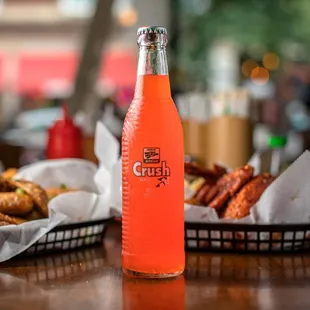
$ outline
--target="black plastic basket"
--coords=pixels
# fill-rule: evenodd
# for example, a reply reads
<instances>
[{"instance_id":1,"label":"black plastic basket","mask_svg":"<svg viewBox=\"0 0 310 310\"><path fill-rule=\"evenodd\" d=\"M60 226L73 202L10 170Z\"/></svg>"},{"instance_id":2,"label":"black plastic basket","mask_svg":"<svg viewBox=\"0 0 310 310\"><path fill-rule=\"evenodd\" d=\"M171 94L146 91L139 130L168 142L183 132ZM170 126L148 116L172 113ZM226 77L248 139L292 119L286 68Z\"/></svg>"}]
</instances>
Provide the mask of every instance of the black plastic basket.
<instances>
[{"instance_id":1,"label":"black plastic basket","mask_svg":"<svg viewBox=\"0 0 310 310\"><path fill-rule=\"evenodd\" d=\"M28 256L48 253L66 250L70 250L101 243L104 235L107 224L112 220L109 219L102 220L98 220L69 224L61 225L56 227L37 241L37 242L27 249L27 250L20 254L20 256Z\"/></svg>"},{"instance_id":2,"label":"black plastic basket","mask_svg":"<svg viewBox=\"0 0 310 310\"><path fill-rule=\"evenodd\" d=\"M269 225L247 224L221 223L185 223L185 249L188 251L217 252L260 253L288 253L300 251L310 251L310 224L281 224Z\"/></svg>"}]
</instances>

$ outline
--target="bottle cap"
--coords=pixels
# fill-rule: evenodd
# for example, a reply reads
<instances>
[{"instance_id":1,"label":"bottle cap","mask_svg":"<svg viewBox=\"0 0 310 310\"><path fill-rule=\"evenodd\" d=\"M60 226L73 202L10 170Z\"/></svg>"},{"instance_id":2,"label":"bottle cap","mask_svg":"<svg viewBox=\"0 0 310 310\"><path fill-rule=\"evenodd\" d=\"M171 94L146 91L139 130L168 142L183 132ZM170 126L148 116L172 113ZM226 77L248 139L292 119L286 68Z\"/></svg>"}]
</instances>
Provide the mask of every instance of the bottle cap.
<instances>
[{"instance_id":1,"label":"bottle cap","mask_svg":"<svg viewBox=\"0 0 310 310\"><path fill-rule=\"evenodd\" d=\"M271 148L281 148L285 146L287 142L287 137L285 136L270 136L268 142L268 146Z\"/></svg>"},{"instance_id":2,"label":"bottle cap","mask_svg":"<svg viewBox=\"0 0 310 310\"><path fill-rule=\"evenodd\" d=\"M143 27L140 27L137 32L138 37L139 35L148 33L151 34L162 34L167 35L167 31L166 28L159 26L147 26Z\"/></svg>"},{"instance_id":3,"label":"bottle cap","mask_svg":"<svg viewBox=\"0 0 310 310\"><path fill-rule=\"evenodd\" d=\"M61 117L58 120L57 119L49 130L53 132L58 131L56 132L61 132L63 133L69 131L76 131L80 129L75 125L70 117L68 110L68 108L66 104L63 104L61 108L62 113Z\"/></svg>"}]
</instances>

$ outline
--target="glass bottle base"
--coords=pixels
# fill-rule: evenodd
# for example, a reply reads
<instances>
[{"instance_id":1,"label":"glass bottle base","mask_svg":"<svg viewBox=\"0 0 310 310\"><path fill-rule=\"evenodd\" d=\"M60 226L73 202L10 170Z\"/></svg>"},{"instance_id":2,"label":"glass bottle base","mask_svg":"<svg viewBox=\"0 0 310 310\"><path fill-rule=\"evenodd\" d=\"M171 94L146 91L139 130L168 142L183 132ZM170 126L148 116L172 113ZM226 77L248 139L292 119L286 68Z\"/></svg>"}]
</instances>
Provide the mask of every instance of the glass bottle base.
<instances>
[{"instance_id":1,"label":"glass bottle base","mask_svg":"<svg viewBox=\"0 0 310 310\"><path fill-rule=\"evenodd\" d=\"M183 270L172 273L147 273L139 272L132 270L128 270L130 269L123 268L123 273L130 277L142 278L149 279L162 279L176 277L182 274L183 272Z\"/></svg>"}]
</instances>

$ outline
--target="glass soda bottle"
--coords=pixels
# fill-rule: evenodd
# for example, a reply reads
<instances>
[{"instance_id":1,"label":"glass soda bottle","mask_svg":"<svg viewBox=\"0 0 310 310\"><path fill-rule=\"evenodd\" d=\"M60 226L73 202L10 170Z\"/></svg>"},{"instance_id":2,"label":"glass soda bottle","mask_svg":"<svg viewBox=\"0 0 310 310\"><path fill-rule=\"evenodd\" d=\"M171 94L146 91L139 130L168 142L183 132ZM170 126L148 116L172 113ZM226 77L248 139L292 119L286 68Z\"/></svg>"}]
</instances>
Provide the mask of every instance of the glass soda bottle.
<instances>
[{"instance_id":1,"label":"glass soda bottle","mask_svg":"<svg viewBox=\"0 0 310 310\"><path fill-rule=\"evenodd\" d=\"M183 136L181 121L171 95L166 53L167 35L166 28L150 26L139 28L138 33L139 57L135 93L124 122L122 137L122 261L124 273L128 275L147 278L163 278L177 276L183 272L185 263L184 244L184 159Z\"/></svg>"}]
</instances>

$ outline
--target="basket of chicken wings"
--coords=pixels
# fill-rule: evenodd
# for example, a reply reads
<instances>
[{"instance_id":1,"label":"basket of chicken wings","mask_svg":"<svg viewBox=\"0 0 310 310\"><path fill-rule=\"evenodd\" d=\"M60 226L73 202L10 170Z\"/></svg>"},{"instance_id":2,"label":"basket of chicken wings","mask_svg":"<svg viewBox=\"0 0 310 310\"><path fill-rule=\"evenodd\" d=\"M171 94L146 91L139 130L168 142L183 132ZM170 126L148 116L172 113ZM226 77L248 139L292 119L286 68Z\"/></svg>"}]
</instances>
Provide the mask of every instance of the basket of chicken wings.
<instances>
[{"instance_id":1,"label":"basket of chicken wings","mask_svg":"<svg viewBox=\"0 0 310 310\"><path fill-rule=\"evenodd\" d=\"M219 165L214 165L213 169L207 169L194 163L185 163L185 189L189 192L184 199L188 209L185 208L185 246L187 251L211 251L269 253L287 253L310 250L310 211L309 198L310 178L307 173L307 164L310 160L310 153L306 152L280 176L274 176L268 173L255 173L255 169L250 165L246 165L233 170L229 170Z\"/></svg>"}]
</instances>

